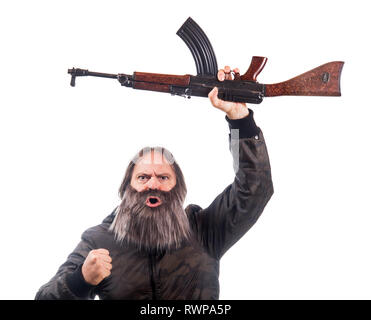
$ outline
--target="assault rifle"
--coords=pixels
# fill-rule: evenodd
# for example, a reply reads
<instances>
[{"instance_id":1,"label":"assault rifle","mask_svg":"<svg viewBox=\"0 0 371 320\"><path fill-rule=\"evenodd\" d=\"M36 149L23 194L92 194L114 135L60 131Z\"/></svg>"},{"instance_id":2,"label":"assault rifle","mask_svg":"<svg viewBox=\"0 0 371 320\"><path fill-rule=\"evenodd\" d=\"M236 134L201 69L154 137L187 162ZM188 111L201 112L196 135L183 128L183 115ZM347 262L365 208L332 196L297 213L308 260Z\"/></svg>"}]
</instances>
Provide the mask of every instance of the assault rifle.
<instances>
[{"instance_id":1,"label":"assault rifle","mask_svg":"<svg viewBox=\"0 0 371 320\"><path fill-rule=\"evenodd\" d=\"M267 57L254 56L248 69L244 75L235 74L233 80L218 81L217 76L218 68L214 51L207 36L199 26L189 17L176 33L184 41L190 50L196 63L197 75L174 75L140 72L136 72L132 75L124 74L113 74L94 72L77 68L69 69L68 72L71 76L71 86L75 86L75 77L86 76L91 76L116 79L124 86L136 89L148 90L168 93L189 98L192 96L207 97L209 93L214 87L218 87L218 97L223 100L258 104L262 102L263 97L268 97L288 95L301 96L340 96L340 76L344 62L340 61L329 62L289 80L273 84L262 84L257 82L257 77L263 69L267 61Z\"/></svg>"}]
</instances>

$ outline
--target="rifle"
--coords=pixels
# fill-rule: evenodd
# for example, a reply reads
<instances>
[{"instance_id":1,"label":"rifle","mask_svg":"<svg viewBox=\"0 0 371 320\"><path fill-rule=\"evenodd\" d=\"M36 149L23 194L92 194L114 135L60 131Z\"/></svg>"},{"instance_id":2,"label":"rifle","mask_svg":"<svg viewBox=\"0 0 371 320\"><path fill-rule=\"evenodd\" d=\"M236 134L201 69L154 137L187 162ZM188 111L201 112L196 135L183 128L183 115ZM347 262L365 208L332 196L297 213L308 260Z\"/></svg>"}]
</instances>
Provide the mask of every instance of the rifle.
<instances>
[{"instance_id":1,"label":"rifle","mask_svg":"<svg viewBox=\"0 0 371 320\"><path fill-rule=\"evenodd\" d=\"M218 68L215 54L210 42L206 35L196 22L189 17L176 33L186 43L192 54L196 65L197 75L175 75L140 72L135 72L131 75L125 74L113 74L94 72L88 70L76 68L69 69L68 72L71 76L71 86L75 86L75 77L86 76L91 76L116 79L120 82L122 86L145 90L164 92L189 98L192 96L207 97L209 93L214 87L218 87L218 98L228 101L252 103L257 104L262 103L263 97L284 96L340 96L340 77L344 62L340 61L329 62L284 82L272 84L262 84L257 82L257 77L263 69L267 61L267 57L253 56L249 67L244 75L235 74L233 80L218 81L217 76Z\"/></svg>"}]
</instances>

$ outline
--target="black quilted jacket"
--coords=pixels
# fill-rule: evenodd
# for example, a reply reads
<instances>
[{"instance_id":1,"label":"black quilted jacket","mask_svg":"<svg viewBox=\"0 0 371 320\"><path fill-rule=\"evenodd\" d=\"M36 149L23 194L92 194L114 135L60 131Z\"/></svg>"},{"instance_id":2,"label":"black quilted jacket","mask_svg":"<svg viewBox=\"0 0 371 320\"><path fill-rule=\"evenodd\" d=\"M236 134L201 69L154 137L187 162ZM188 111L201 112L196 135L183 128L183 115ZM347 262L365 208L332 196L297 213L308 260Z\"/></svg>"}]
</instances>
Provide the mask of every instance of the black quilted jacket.
<instances>
[{"instance_id":1,"label":"black quilted jacket","mask_svg":"<svg viewBox=\"0 0 371 320\"><path fill-rule=\"evenodd\" d=\"M147 253L141 252L127 244L119 244L115 242L113 234L107 230L115 217L113 212L100 225L90 228L83 233L81 241L52 279L37 292L36 299L92 299L97 295L102 299L188 299L219 299L219 262L224 253L246 233L259 217L273 192L269 160L263 136L260 129L256 127L251 110L249 117L238 120L228 120L230 128L240 128L239 151L239 159L233 159L239 165L234 181L205 210L195 205L189 205L186 209L192 229L192 239L178 250ZM97 286L87 285L82 276L81 267L90 250L105 247L110 253L113 268L110 275Z\"/></svg>"}]
</instances>

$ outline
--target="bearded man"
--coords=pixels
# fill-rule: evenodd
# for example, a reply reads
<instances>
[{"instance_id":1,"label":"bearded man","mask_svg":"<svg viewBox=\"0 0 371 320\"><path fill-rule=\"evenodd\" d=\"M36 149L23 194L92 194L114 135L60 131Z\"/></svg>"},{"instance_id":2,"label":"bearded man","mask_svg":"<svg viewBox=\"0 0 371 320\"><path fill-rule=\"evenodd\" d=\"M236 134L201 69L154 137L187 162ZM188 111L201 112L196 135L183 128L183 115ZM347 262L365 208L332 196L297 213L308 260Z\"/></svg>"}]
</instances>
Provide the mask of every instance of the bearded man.
<instances>
[{"instance_id":1,"label":"bearded man","mask_svg":"<svg viewBox=\"0 0 371 320\"><path fill-rule=\"evenodd\" d=\"M239 138L235 139L230 134L230 144L237 143L238 152L232 152L236 175L234 181L205 210L195 205L190 205L184 210L183 205L186 194L186 187L181 170L169 151L162 148L143 148L130 163L119 190L121 204L99 225L89 229L83 233L81 241L52 279L37 292L36 299L92 299L97 295L102 299L163 299L167 300L182 299L219 299L219 262L224 253L245 234L256 221L273 193L269 160L262 132L256 125L253 119L253 112L247 108L245 104L222 101L217 96L217 87L208 94L212 105L224 111L231 130L239 129ZM231 71L228 66L218 72L218 80L232 79Z\"/></svg>"}]
</instances>

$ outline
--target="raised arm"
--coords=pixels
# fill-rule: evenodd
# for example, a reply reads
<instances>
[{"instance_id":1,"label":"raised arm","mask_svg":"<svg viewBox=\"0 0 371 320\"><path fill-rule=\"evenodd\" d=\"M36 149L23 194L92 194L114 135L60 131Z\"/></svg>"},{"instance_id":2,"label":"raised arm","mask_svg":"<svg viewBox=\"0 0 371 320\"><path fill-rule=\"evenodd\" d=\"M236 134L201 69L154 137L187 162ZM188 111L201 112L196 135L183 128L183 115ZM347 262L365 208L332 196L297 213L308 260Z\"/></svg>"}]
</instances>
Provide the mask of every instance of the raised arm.
<instances>
[{"instance_id":1,"label":"raised arm","mask_svg":"<svg viewBox=\"0 0 371 320\"><path fill-rule=\"evenodd\" d=\"M256 125L253 118L253 112L243 103L226 102L217 98L217 89L213 89L209 96L213 106L224 111L231 130L230 141L230 145L235 166L235 179L206 209L192 208L190 215L199 236L199 240L212 256L218 259L236 242L245 234L258 219L273 193L273 187L268 154L262 132ZM219 80L230 79L230 68L226 67L218 73ZM238 136L234 135L237 131L232 130L238 130ZM233 71L238 74L238 68Z\"/></svg>"}]
</instances>

